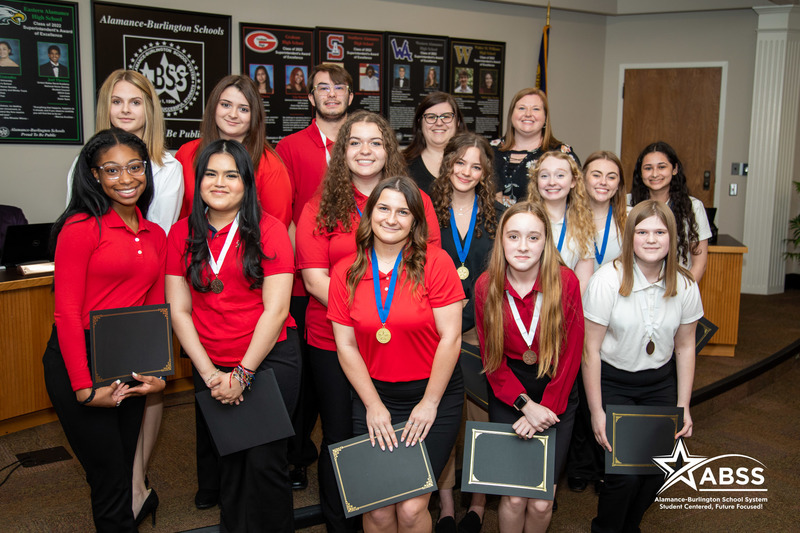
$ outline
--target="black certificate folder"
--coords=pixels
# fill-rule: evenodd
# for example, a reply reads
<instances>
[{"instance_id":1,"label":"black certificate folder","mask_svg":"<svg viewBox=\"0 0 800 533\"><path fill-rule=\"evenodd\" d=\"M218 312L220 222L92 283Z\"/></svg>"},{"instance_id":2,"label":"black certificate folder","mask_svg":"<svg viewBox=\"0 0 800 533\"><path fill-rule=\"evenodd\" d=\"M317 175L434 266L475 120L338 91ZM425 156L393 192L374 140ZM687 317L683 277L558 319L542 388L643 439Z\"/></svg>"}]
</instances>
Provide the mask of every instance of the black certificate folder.
<instances>
[{"instance_id":1,"label":"black certificate folder","mask_svg":"<svg viewBox=\"0 0 800 533\"><path fill-rule=\"evenodd\" d=\"M118 379L132 382L131 371L142 375L163 376L175 374L173 358L171 318L169 304L161 304L94 311L90 312L90 343L92 378L96 387L108 385Z\"/></svg>"},{"instance_id":2,"label":"black certificate folder","mask_svg":"<svg viewBox=\"0 0 800 533\"><path fill-rule=\"evenodd\" d=\"M273 370L269 368L257 372L251 389L243 392L244 401L238 405L224 404L211 396L211 390L207 389L196 393L196 398L220 456L224 456L295 435L294 431Z\"/></svg>"},{"instance_id":3,"label":"black certificate folder","mask_svg":"<svg viewBox=\"0 0 800 533\"><path fill-rule=\"evenodd\" d=\"M400 440L405 423L393 425L399 446L390 452L388 448L383 452L377 442L373 448L367 434L335 444L329 448L339 491L346 516L351 517L437 490L437 488L426 447L424 442L419 442L414 446L407 447Z\"/></svg>"},{"instance_id":4,"label":"black certificate folder","mask_svg":"<svg viewBox=\"0 0 800 533\"><path fill-rule=\"evenodd\" d=\"M606 436L612 447L612 452L605 451L605 472L615 474L658 474L662 472L651 459L655 456L671 454L675 443L674 435L683 427L683 409L678 407L660 406L608 405L606 409Z\"/></svg>"},{"instance_id":5,"label":"black certificate folder","mask_svg":"<svg viewBox=\"0 0 800 533\"><path fill-rule=\"evenodd\" d=\"M466 425L461 490L465 492L514 496L551 500L553 499L555 452L556 439L555 430L551 428L527 440L520 438L514 431L511 424L486 423L468 421Z\"/></svg>"}]
</instances>

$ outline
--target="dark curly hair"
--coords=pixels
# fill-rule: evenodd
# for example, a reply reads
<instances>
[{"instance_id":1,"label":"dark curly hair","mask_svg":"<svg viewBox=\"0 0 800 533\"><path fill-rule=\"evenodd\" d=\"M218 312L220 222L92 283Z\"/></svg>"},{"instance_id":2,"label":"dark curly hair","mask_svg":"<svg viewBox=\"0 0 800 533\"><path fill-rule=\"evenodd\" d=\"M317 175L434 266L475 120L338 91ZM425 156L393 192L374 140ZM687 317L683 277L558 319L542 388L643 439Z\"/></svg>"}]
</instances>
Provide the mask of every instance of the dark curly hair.
<instances>
[{"instance_id":1,"label":"dark curly hair","mask_svg":"<svg viewBox=\"0 0 800 533\"><path fill-rule=\"evenodd\" d=\"M197 155L195 170L195 190L192 210L188 219L188 235L186 241L186 277L196 291L203 293L210 291L210 281L206 272L210 252L207 243L209 227L206 212L208 206L202 198L201 185L211 156L224 153L229 155L233 158L244 186L244 193L239 211L239 237L243 247L241 262L243 275L251 282L250 289L256 289L262 286L264 277L261 261L266 258L260 245L261 235L260 230L261 210L258 200L252 163L250 155L244 146L236 141L219 139L212 142Z\"/></svg>"},{"instance_id":2,"label":"dark curly hair","mask_svg":"<svg viewBox=\"0 0 800 533\"><path fill-rule=\"evenodd\" d=\"M480 239L481 233L481 225L483 224L490 236L494 237L497 224L497 219L494 206L495 196L495 182L493 170L493 150L485 138L477 134L468 132L458 134L449 141L445 149L438 177L434 182L431 189L431 197L440 227L445 228L450 226L450 208L452 203L453 187L451 179L455 163L464 156L468 148L477 148L480 154L482 173L480 180L477 184L475 190L478 200L478 213L476 218L475 237Z\"/></svg>"},{"instance_id":3,"label":"dark curly hair","mask_svg":"<svg viewBox=\"0 0 800 533\"><path fill-rule=\"evenodd\" d=\"M93 216L97 221L99 231L101 227L100 219L113 205L112 200L105 194L100 183L92 171L100 162L103 155L113 147L122 145L132 149L145 164L146 187L135 204L145 218L153 195L153 181L151 163L146 145L138 136L116 128L110 128L98 132L87 142L78 156L71 188L71 199L66 209L54 224L51 233L51 251L55 250L58 237L67 219L76 214L83 214L87 216L74 222L82 222Z\"/></svg>"},{"instance_id":4,"label":"dark curly hair","mask_svg":"<svg viewBox=\"0 0 800 533\"><path fill-rule=\"evenodd\" d=\"M347 163L346 153L349 146L351 131L354 124L363 122L376 124L380 131L386 156L386 161L383 171L383 176L407 176L407 168L404 160L398 149L398 144L394 133L386 119L376 113L360 110L348 116L337 135L328 169L322 184L321 196L317 218L317 230L331 232L341 223L343 230L347 232L352 228L356 206L350 170Z\"/></svg>"},{"instance_id":5,"label":"dark curly hair","mask_svg":"<svg viewBox=\"0 0 800 533\"><path fill-rule=\"evenodd\" d=\"M362 218L357 230L355 239L357 251L356 260L347 272L347 282L350 301L352 305L356 287L366 272L369 261L368 252L374 245L374 234L372 228L372 216L376 205L383 191L388 190L398 191L404 196L410 212L414 220L406 243L403 250L403 257L397 269L405 269L406 275L405 283L411 282L413 291L417 290L424 282L424 270L426 259L428 232L428 228L423 200L419 189L410 177L401 176L385 178L377 185L368 198Z\"/></svg>"},{"instance_id":6,"label":"dark curly hair","mask_svg":"<svg viewBox=\"0 0 800 533\"><path fill-rule=\"evenodd\" d=\"M683 165L674 150L667 142L659 141L651 144L644 148L637 159L633 174L633 180L631 192L631 205L635 206L641 202L650 198L650 191L644 183L642 176L642 164L646 155L657 152L665 155L672 166L676 169L676 173L672 176L669 188L669 206L675 216L678 242L677 248L680 261L685 264L690 252L694 255L698 255L698 228L693 209Z\"/></svg>"}]
</instances>

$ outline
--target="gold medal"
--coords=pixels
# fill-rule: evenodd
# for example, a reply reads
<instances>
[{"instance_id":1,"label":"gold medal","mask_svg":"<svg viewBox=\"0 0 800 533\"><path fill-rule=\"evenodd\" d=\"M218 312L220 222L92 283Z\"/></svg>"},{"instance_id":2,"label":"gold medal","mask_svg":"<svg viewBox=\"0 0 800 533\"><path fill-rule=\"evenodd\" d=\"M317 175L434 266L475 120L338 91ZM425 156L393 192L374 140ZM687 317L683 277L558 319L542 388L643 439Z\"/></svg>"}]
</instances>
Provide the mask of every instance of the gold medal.
<instances>
[{"instance_id":1,"label":"gold medal","mask_svg":"<svg viewBox=\"0 0 800 533\"><path fill-rule=\"evenodd\" d=\"M538 356L533 350L529 349L523 353L523 360L527 365L531 365L535 364L538 360Z\"/></svg>"},{"instance_id":2,"label":"gold medal","mask_svg":"<svg viewBox=\"0 0 800 533\"><path fill-rule=\"evenodd\" d=\"M462 265L461 266L457 268L457 272L461 280L466 280L469 276L470 273L468 268L462 263Z\"/></svg>"},{"instance_id":3,"label":"gold medal","mask_svg":"<svg viewBox=\"0 0 800 533\"><path fill-rule=\"evenodd\" d=\"M216 278L211 282L210 286L212 291L212 292L216 294L220 294L223 290L224 286L223 282L220 279Z\"/></svg>"},{"instance_id":4,"label":"gold medal","mask_svg":"<svg viewBox=\"0 0 800 533\"><path fill-rule=\"evenodd\" d=\"M388 343L391 339L391 334L389 330L383 325L376 333L376 339L382 344Z\"/></svg>"},{"instance_id":5,"label":"gold medal","mask_svg":"<svg viewBox=\"0 0 800 533\"><path fill-rule=\"evenodd\" d=\"M655 345L651 338L646 346L646 352L649 356L653 354L655 349Z\"/></svg>"}]
</instances>

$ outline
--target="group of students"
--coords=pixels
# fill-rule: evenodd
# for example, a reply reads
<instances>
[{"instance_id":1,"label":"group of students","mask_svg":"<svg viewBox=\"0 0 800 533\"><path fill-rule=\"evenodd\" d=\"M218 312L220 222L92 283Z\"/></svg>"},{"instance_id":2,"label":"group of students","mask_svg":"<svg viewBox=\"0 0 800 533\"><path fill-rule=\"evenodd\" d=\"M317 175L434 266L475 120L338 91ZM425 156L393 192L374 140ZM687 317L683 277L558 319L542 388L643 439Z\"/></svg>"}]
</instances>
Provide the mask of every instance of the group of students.
<instances>
[{"instance_id":1,"label":"group of students","mask_svg":"<svg viewBox=\"0 0 800 533\"><path fill-rule=\"evenodd\" d=\"M644 149L635 168L630 214L620 161L611 152L593 152L581 168L576 154L553 136L545 94L524 88L511 100L505 137L492 143L468 131L453 96L439 92L428 94L416 111L412 144L402 153L386 119L366 111L349 112L353 78L339 66L322 64L312 70L308 96L316 116L308 128L282 139L275 151L265 139L264 113L257 85L245 75L222 78L209 96L199 138L182 146L175 159L165 151L163 118L155 89L140 73L114 71L98 93L97 133L82 150L71 170L68 207L55 225L55 326L43 359L47 389L69 442L87 473L98 531L132 531L157 509L158 497L145 476L161 420L163 379L133 374L139 385L119 383L92 389L85 337L91 310L169 302L174 330L193 367L194 386L234 410L261 369L273 369L297 436L219 457L201 412L196 410L199 509L219 503L222 531L293 531L290 462L299 471L317 454L309 437L318 413L323 427L318 469L321 503L328 531L355 531L359 525L345 519L329 453L329 445L366 432L374 446L388 450L425 441L440 491L441 514L435 526L428 511L429 493L363 515L364 531L480 531L486 499L475 493L466 517L457 525L453 514L454 448L465 402L459 355L464 349L481 353L489 386L488 415L468 401L467 418L510 423L522 439L551 427L557 431L556 476L564 469L578 406L580 367L589 410L583 428L606 448L604 404L613 403L683 406L685 424L676 437L692 435L689 406L694 364L694 327L703 312L696 283L705 268L707 222L689 195L681 164L671 147L659 142ZM607 476L593 531L634 530L656 494L652 477ZM552 501L503 496L498 510L501 531L544 531L550 522ZM391 425L406 424L398 439Z\"/></svg>"}]
</instances>

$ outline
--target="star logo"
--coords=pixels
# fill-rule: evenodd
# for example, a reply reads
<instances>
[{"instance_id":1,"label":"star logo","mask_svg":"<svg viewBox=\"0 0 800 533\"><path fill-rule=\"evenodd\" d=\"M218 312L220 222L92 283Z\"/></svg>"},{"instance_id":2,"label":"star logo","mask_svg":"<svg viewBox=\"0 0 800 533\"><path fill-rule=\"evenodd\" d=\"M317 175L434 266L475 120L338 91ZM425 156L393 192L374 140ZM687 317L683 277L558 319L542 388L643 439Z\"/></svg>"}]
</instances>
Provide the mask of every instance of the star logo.
<instances>
[{"instance_id":1,"label":"star logo","mask_svg":"<svg viewBox=\"0 0 800 533\"><path fill-rule=\"evenodd\" d=\"M653 457L653 461L667 476L665 482L659 490L658 495L681 480L694 490L698 489L692 472L699 466L705 462L707 457L690 455L682 437L675 444L672 454L668 455Z\"/></svg>"}]
</instances>

